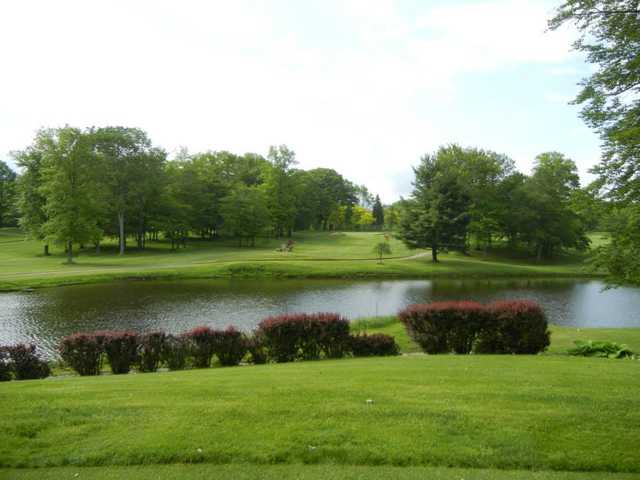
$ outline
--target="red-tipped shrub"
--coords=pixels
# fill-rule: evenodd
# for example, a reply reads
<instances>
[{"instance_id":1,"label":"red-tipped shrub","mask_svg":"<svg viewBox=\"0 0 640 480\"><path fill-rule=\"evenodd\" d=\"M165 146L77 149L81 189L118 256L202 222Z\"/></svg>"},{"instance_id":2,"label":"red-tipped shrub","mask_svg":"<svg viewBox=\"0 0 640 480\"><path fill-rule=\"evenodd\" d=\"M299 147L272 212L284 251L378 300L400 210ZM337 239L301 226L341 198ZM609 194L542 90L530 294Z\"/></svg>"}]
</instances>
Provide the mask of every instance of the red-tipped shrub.
<instances>
[{"instance_id":1,"label":"red-tipped shrub","mask_svg":"<svg viewBox=\"0 0 640 480\"><path fill-rule=\"evenodd\" d=\"M185 336L189 341L194 361L194 366L198 368L205 368L210 367L212 357L214 353L216 344L217 336L215 331L205 326L198 327L186 333Z\"/></svg>"},{"instance_id":2,"label":"red-tipped shrub","mask_svg":"<svg viewBox=\"0 0 640 480\"><path fill-rule=\"evenodd\" d=\"M377 333L375 334L360 334L351 336L351 348L353 355L357 357L366 356L391 356L399 354L399 348L395 341L394 337L386 334Z\"/></svg>"},{"instance_id":3,"label":"red-tipped shrub","mask_svg":"<svg viewBox=\"0 0 640 480\"><path fill-rule=\"evenodd\" d=\"M48 364L36 355L36 349L35 345L19 344L11 346L5 347L9 355L13 372L16 380L40 379L49 376L51 372Z\"/></svg>"},{"instance_id":4,"label":"red-tipped shrub","mask_svg":"<svg viewBox=\"0 0 640 480\"><path fill-rule=\"evenodd\" d=\"M486 310L483 305L475 302L464 301L460 302L437 302L429 304L411 305L399 313L399 318L405 326L410 337L427 353L441 353L453 351L457 353L469 353L472 349L478 331L483 327L487 320Z\"/></svg>"},{"instance_id":5,"label":"red-tipped shrub","mask_svg":"<svg viewBox=\"0 0 640 480\"><path fill-rule=\"evenodd\" d=\"M319 340L320 347L327 358L341 358L350 351L351 343L349 321L337 314L328 313L330 314L318 314L317 319L321 324Z\"/></svg>"},{"instance_id":6,"label":"red-tipped shrub","mask_svg":"<svg viewBox=\"0 0 640 480\"><path fill-rule=\"evenodd\" d=\"M102 343L93 333L76 333L62 339L58 349L63 360L74 370L80 375L84 376L91 375L99 375L101 368L101 360L103 351L102 347Z\"/></svg>"},{"instance_id":7,"label":"red-tipped shrub","mask_svg":"<svg viewBox=\"0 0 640 480\"><path fill-rule=\"evenodd\" d=\"M11 381L11 373L13 368L9 354L6 347L0 347L0 382L5 381Z\"/></svg>"},{"instance_id":8,"label":"red-tipped shrub","mask_svg":"<svg viewBox=\"0 0 640 480\"><path fill-rule=\"evenodd\" d=\"M189 354L189 340L183 335L178 336L172 335L167 335L164 342L162 353L162 357L169 370L182 370L185 368Z\"/></svg>"},{"instance_id":9,"label":"red-tipped shrub","mask_svg":"<svg viewBox=\"0 0 640 480\"><path fill-rule=\"evenodd\" d=\"M259 334L262 338L271 358L278 362L284 362L293 361L300 358L305 360L318 359L323 352L327 357L335 357L343 355L349 349L349 335L348 322L339 315L330 313L305 314L301 313L269 317L260 322L258 329Z\"/></svg>"},{"instance_id":10,"label":"red-tipped shrub","mask_svg":"<svg viewBox=\"0 0 640 480\"><path fill-rule=\"evenodd\" d=\"M95 335L102 341L103 349L106 354L113 374L124 374L128 373L137 360L138 336L135 332L127 331L109 331L107 332L100 332Z\"/></svg>"},{"instance_id":11,"label":"red-tipped shrub","mask_svg":"<svg viewBox=\"0 0 640 480\"><path fill-rule=\"evenodd\" d=\"M486 306L492 322L479 332L476 348L477 353L498 353L533 354L544 351L550 345L550 337L546 317L541 307L536 302L522 300L514 301L499 301Z\"/></svg>"},{"instance_id":12,"label":"red-tipped shrub","mask_svg":"<svg viewBox=\"0 0 640 480\"><path fill-rule=\"evenodd\" d=\"M250 354L250 362L254 364L265 364L268 359L268 353L264 343L264 339L262 337L259 332L255 332L252 336L246 339L246 345L247 349Z\"/></svg>"},{"instance_id":13,"label":"red-tipped shrub","mask_svg":"<svg viewBox=\"0 0 640 480\"><path fill-rule=\"evenodd\" d=\"M214 352L218 358L222 366L237 366L247 353L247 346L245 337L242 333L232 326L229 326L227 329L215 331L216 341L215 340Z\"/></svg>"},{"instance_id":14,"label":"red-tipped shrub","mask_svg":"<svg viewBox=\"0 0 640 480\"><path fill-rule=\"evenodd\" d=\"M166 336L164 332L159 331L157 332L152 332L141 335L139 339L138 350L139 366L140 372L155 372L159 367L161 362Z\"/></svg>"}]
</instances>

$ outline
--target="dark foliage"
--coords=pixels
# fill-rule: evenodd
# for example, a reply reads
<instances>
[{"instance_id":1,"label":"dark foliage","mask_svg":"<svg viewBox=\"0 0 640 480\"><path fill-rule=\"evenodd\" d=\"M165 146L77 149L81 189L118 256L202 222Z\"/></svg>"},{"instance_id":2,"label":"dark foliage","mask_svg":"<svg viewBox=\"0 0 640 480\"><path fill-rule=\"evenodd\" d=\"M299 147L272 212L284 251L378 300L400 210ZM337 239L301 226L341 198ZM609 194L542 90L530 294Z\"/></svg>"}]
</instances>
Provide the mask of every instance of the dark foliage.
<instances>
[{"instance_id":1,"label":"dark foliage","mask_svg":"<svg viewBox=\"0 0 640 480\"><path fill-rule=\"evenodd\" d=\"M141 335L139 339L138 350L139 368L141 372L155 372L159 367L161 362L165 344L166 334L163 332L159 331L157 332L152 332Z\"/></svg>"},{"instance_id":2,"label":"dark foliage","mask_svg":"<svg viewBox=\"0 0 640 480\"><path fill-rule=\"evenodd\" d=\"M63 360L74 370L80 375L84 376L89 375L99 375L101 369L102 343L95 334L89 333L77 333L64 338L60 344L58 350Z\"/></svg>"},{"instance_id":3,"label":"dark foliage","mask_svg":"<svg viewBox=\"0 0 640 480\"><path fill-rule=\"evenodd\" d=\"M137 361L138 336L135 332L127 331L106 331L98 334L102 342L103 348L106 354L113 374L124 374L129 373L130 369Z\"/></svg>"},{"instance_id":4,"label":"dark foliage","mask_svg":"<svg viewBox=\"0 0 640 480\"><path fill-rule=\"evenodd\" d=\"M351 348L353 355L357 357L372 356L390 356L399 354L399 348L395 341L394 337L386 334L377 333L375 334L360 334L351 336Z\"/></svg>"},{"instance_id":5,"label":"dark foliage","mask_svg":"<svg viewBox=\"0 0 640 480\"><path fill-rule=\"evenodd\" d=\"M0 347L0 382L7 381L11 380L11 373L13 368L9 354L6 347Z\"/></svg>"},{"instance_id":6,"label":"dark foliage","mask_svg":"<svg viewBox=\"0 0 640 480\"><path fill-rule=\"evenodd\" d=\"M5 347L11 360L11 366L16 380L22 380L46 378L51 372L48 364L37 356L35 345L18 344L11 346Z\"/></svg>"},{"instance_id":7,"label":"dark foliage","mask_svg":"<svg viewBox=\"0 0 640 480\"><path fill-rule=\"evenodd\" d=\"M191 353L193 357L195 367L200 368L205 368L210 367L212 357L215 351L217 336L215 331L208 327L204 326L200 327L197 327L185 334L185 337L189 340Z\"/></svg>"},{"instance_id":8,"label":"dark foliage","mask_svg":"<svg viewBox=\"0 0 640 480\"><path fill-rule=\"evenodd\" d=\"M492 322L479 332L476 349L477 353L499 353L534 354L545 350L550 345L550 337L547 320L543 310L537 303L530 301L499 301L486 306Z\"/></svg>"},{"instance_id":9,"label":"dark foliage","mask_svg":"<svg viewBox=\"0 0 640 480\"><path fill-rule=\"evenodd\" d=\"M216 340L215 341L214 352L218 358L222 366L237 366L247 353L247 345L245 335L230 325L227 329L223 330L215 331Z\"/></svg>"},{"instance_id":10,"label":"dark foliage","mask_svg":"<svg viewBox=\"0 0 640 480\"><path fill-rule=\"evenodd\" d=\"M246 338L246 345L247 349L250 354L250 359L251 363L256 364L266 364L268 357L268 353L264 343L263 339L259 333L255 333L251 337Z\"/></svg>"},{"instance_id":11,"label":"dark foliage","mask_svg":"<svg viewBox=\"0 0 640 480\"><path fill-rule=\"evenodd\" d=\"M271 357L277 362L286 362L298 359L312 360L320 358L322 352L327 357L336 358L342 356L349 350L349 328L348 321L337 314L327 313L318 313L316 314L293 314L270 317L260 322L258 330Z\"/></svg>"},{"instance_id":12,"label":"dark foliage","mask_svg":"<svg viewBox=\"0 0 640 480\"><path fill-rule=\"evenodd\" d=\"M162 352L162 359L170 370L183 370L186 366L189 353L189 340L183 335L176 336L174 335L166 335Z\"/></svg>"},{"instance_id":13,"label":"dark foliage","mask_svg":"<svg viewBox=\"0 0 640 480\"><path fill-rule=\"evenodd\" d=\"M409 335L426 353L469 353L473 351L479 353L502 353L533 354L544 350L549 344L549 335L546 318L541 307L534 302L526 301L501 301L485 306L477 302L438 302L422 305L411 305L399 313L399 318L406 328Z\"/></svg>"}]
</instances>

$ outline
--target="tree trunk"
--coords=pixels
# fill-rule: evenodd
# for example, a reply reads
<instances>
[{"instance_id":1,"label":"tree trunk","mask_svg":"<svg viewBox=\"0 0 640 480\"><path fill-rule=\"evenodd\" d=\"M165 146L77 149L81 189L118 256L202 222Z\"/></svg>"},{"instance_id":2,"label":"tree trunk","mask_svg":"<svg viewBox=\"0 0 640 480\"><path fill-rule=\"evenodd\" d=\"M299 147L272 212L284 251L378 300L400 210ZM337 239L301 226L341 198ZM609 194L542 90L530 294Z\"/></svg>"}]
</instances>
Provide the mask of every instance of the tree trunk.
<instances>
[{"instance_id":1,"label":"tree trunk","mask_svg":"<svg viewBox=\"0 0 640 480\"><path fill-rule=\"evenodd\" d=\"M97 241L95 246L96 254L100 254L101 252L101 245L99 241Z\"/></svg>"},{"instance_id":2,"label":"tree trunk","mask_svg":"<svg viewBox=\"0 0 640 480\"><path fill-rule=\"evenodd\" d=\"M118 212L119 235L119 254L124 256L125 250L124 226L124 213L122 212Z\"/></svg>"},{"instance_id":3,"label":"tree trunk","mask_svg":"<svg viewBox=\"0 0 640 480\"><path fill-rule=\"evenodd\" d=\"M432 262L434 263L438 263L438 259L437 256L438 252L438 248L437 245L432 245L431 250L432 248Z\"/></svg>"},{"instance_id":4,"label":"tree trunk","mask_svg":"<svg viewBox=\"0 0 640 480\"><path fill-rule=\"evenodd\" d=\"M44 246L44 254L45 256L49 256L50 255L49 250L49 246L50 245L46 244Z\"/></svg>"},{"instance_id":5,"label":"tree trunk","mask_svg":"<svg viewBox=\"0 0 640 480\"><path fill-rule=\"evenodd\" d=\"M69 264L73 263L73 245L71 241L70 240L67 244L67 263Z\"/></svg>"}]
</instances>

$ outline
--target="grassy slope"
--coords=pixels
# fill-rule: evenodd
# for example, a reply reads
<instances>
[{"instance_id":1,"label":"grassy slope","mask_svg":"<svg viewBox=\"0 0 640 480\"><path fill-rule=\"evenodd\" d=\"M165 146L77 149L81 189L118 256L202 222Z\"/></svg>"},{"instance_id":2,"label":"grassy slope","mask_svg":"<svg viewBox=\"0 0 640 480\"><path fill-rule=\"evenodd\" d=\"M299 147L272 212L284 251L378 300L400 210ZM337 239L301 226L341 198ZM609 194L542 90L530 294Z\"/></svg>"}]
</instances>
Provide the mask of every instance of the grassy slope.
<instances>
[{"instance_id":1,"label":"grassy slope","mask_svg":"<svg viewBox=\"0 0 640 480\"><path fill-rule=\"evenodd\" d=\"M445 466L472 468L640 472L636 438L640 423L640 362L550 356L434 356L415 355L390 358L357 359L91 378L70 377L0 384L0 402L3 406L0 428L4 435L0 448L0 466L90 466L180 463L184 462L270 464L330 463L348 465Z\"/></svg>"},{"instance_id":2,"label":"grassy slope","mask_svg":"<svg viewBox=\"0 0 640 480\"><path fill-rule=\"evenodd\" d=\"M160 242L151 243L148 250L141 252L132 250L123 257L117 255L113 244L104 246L102 254L96 255L91 248L83 251L74 265L66 265L64 252L54 248L50 257L41 256L41 246L37 241L26 240L16 229L1 229L0 234L0 290L7 290L75 283L97 282L129 277L160 278L204 278L237 276L316 277L411 277L460 276L549 276L560 275L571 276L587 274L579 256L566 257L552 263L542 264L503 255L487 256L480 254L468 256L453 253L441 255L441 264L432 265L428 255L417 258L408 258L424 252L408 250L399 240L391 239L392 258L379 265L372 254L373 245L383 238L380 233L302 233L295 236L296 245L292 253L275 252L280 242L273 239L262 239L256 248L238 248L232 241L192 241L186 249L171 253L168 243Z\"/></svg>"}]
</instances>

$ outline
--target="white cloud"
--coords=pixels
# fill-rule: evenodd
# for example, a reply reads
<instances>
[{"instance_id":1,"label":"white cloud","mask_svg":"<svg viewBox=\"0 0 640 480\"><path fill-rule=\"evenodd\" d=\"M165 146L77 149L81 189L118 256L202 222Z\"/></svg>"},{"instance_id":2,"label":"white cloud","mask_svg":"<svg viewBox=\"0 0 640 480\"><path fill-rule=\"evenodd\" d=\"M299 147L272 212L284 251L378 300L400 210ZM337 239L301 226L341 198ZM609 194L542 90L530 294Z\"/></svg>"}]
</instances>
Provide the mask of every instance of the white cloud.
<instances>
[{"instance_id":1,"label":"white cloud","mask_svg":"<svg viewBox=\"0 0 640 480\"><path fill-rule=\"evenodd\" d=\"M211 149L265 152L269 144L287 143L296 150L303 167L330 166L392 201L400 192L392 178L402 178L423 153L465 133L441 129L437 117L457 94L460 79L475 72L485 72L520 64L561 64L569 58L570 31L545 33L549 3L507 0L456 3L424 9L417 15L406 15L395 1L271 2L247 1L208 2L188 1L25 1L0 3L0 154L25 146L39 126L124 124L145 128L156 142L171 151L184 144L192 151ZM320 10L325 14L311 19L304 7ZM327 33L311 39L311 28Z\"/></svg>"}]
</instances>

